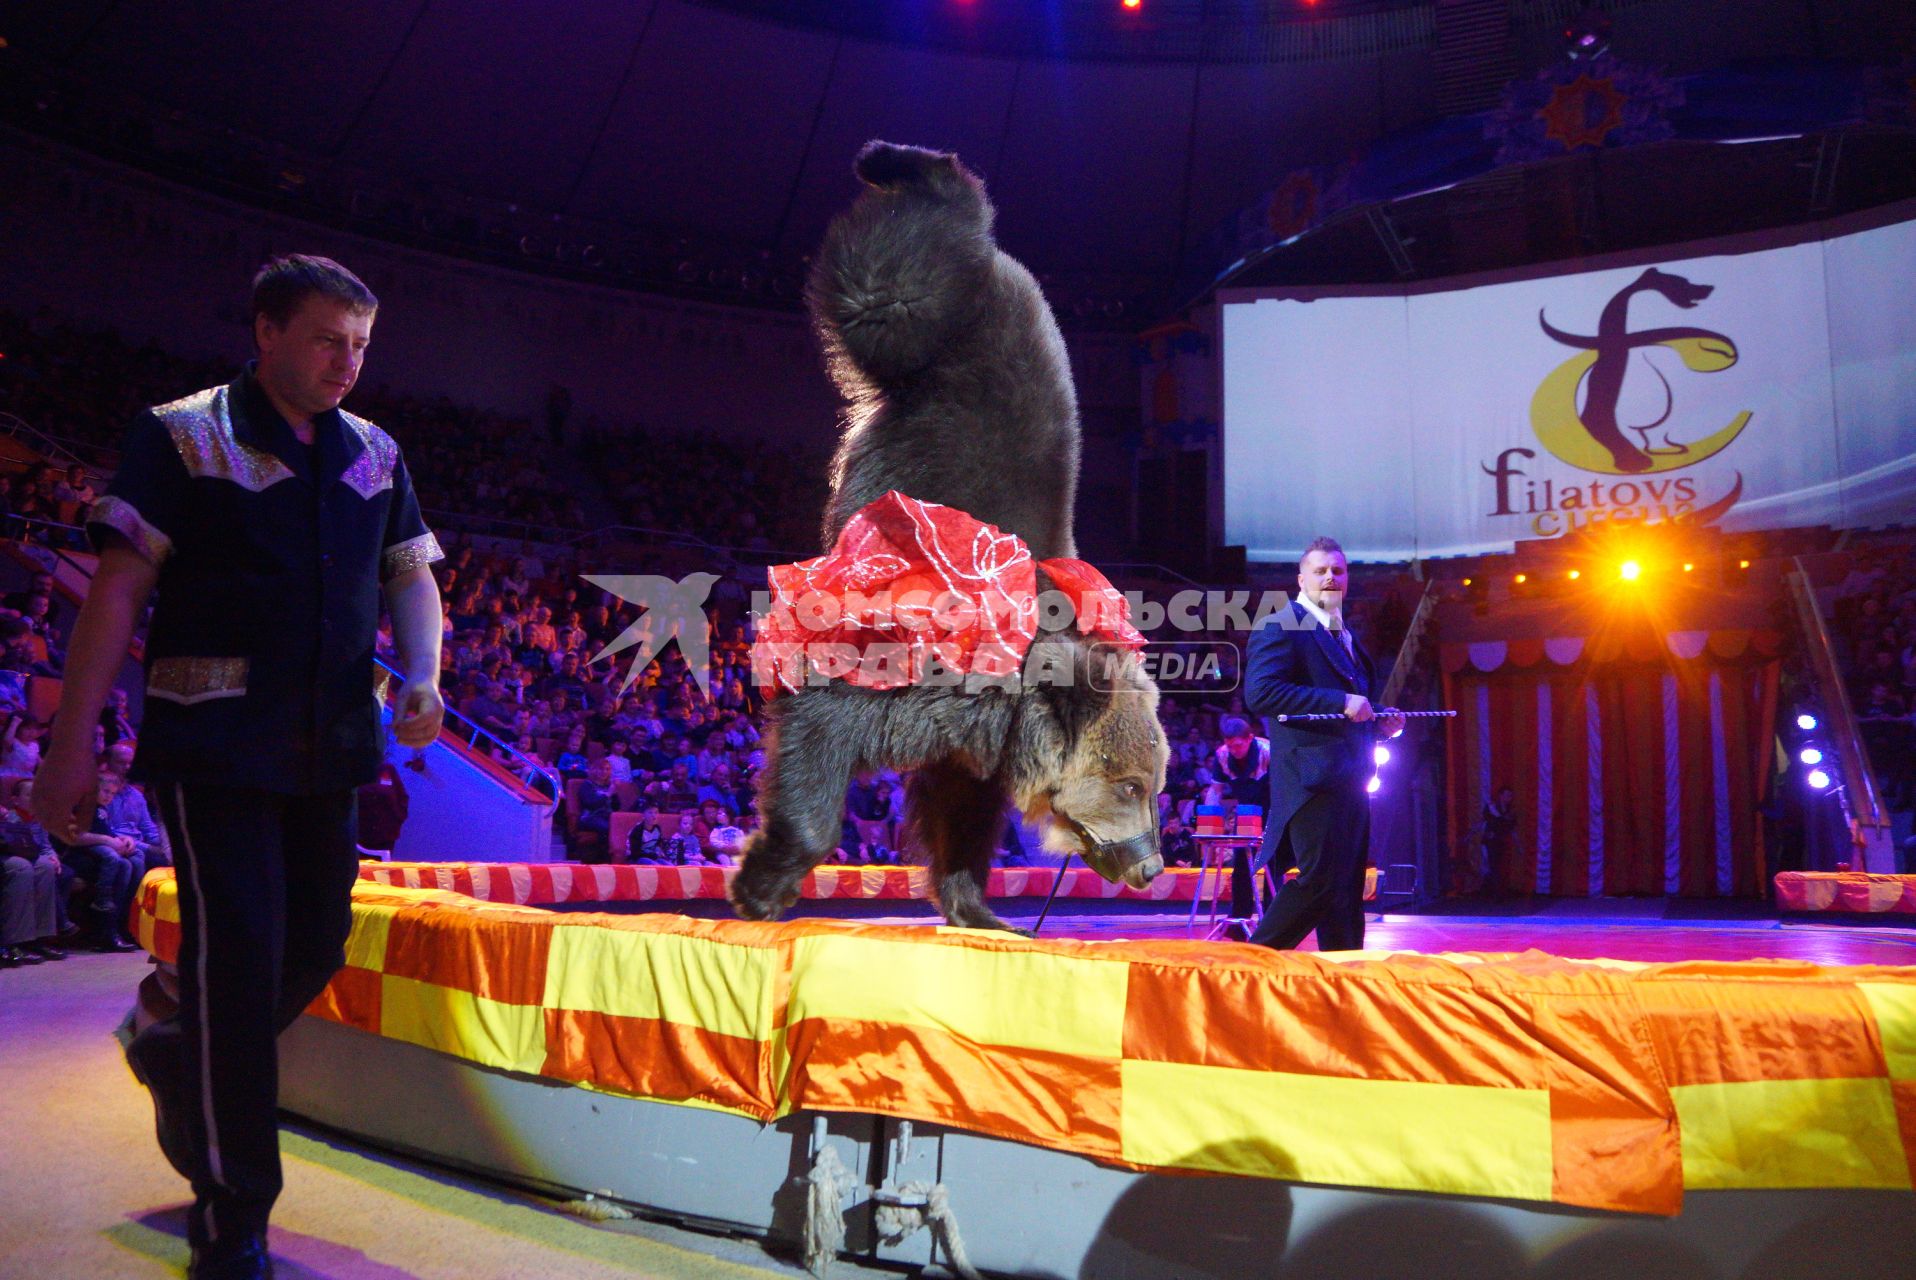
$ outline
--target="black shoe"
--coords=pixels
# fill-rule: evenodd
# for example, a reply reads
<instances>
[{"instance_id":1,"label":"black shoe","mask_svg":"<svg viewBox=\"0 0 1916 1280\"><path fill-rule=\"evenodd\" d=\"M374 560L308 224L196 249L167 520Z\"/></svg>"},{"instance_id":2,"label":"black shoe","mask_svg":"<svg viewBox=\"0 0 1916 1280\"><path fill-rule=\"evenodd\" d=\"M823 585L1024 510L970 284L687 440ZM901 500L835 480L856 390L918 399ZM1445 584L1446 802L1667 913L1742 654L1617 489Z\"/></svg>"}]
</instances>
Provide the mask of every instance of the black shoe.
<instances>
[{"instance_id":1,"label":"black shoe","mask_svg":"<svg viewBox=\"0 0 1916 1280\"><path fill-rule=\"evenodd\" d=\"M67 957L67 950L46 940L27 944L23 949L39 956L45 960L52 961L61 960Z\"/></svg>"},{"instance_id":2,"label":"black shoe","mask_svg":"<svg viewBox=\"0 0 1916 1280\"><path fill-rule=\"evenodd\" d=\"M191 1179L190 1164L184 1158L189 1149L186 1136L165 1105L163 1089L155 1087L156 1067L135 1049L136 1038L133 1029L136 1014L131 1009L113 1034L122 1045L127 1065L138 1082L148 1090L154 1107L156 1139L164 1156L180 1175Z\"/></svg>"},{"instance_id":3,"label":"black shoe","mask_svg":"<svg viewBox=\"0 0 1916 1280\"><path fill-rule=\"evenodd\" d=\"M187 1280L273 1280L273 1264L264 1236L249 1236L237 1244L222 1243L194 1249L187 1272Z\"/></svg>"},{"instance_id":4,"label":"black shoe","mask_svg":"<svg viewBox=\"0 0 1916 1280\"><path fill-rule=\"evenodd\" d=\"M88 943L90 950L101 953L122 953L140 949L138 944L115 931L97 936Z\"/></svg>"},{"instance_id":5,"label":"black shoe","mask_svg":"<svg viewBox=\"0 0 1916 1280\"><path fill-rule=\"evenodd\" d=\"M44 958L26 949L15 947L0 948L0 964L9 967L27 967L43 963Z\"/></svg>"}]
</instances>

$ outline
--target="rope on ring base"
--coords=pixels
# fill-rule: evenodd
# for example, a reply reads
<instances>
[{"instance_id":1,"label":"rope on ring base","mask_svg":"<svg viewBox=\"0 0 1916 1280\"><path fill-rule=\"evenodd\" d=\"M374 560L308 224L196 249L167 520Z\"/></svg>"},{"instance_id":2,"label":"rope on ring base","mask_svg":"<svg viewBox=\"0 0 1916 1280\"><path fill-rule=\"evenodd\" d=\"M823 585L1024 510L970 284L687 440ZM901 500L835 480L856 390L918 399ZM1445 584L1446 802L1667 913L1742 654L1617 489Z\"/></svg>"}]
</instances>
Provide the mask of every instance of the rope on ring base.
<instances>
[{"instance_id":1,"label":"rope on ring base","mask_svg":"<svg viewBox=\"0 0 1916 1280\"><path fill-rule=\"evenodd\" d=\"M896 1188L868 1188L875 1212L875 1229L882 1243L894 1246L923 1228L931 1231L935 1245L942 1249L951 1266L963 1280L983 1280L969 1260L944 1184L918 1181ZM847 1169L833 1147L824 1140L822 1130L815 1134L816 1152L811 1170L801 1180L807 1192L802 1252L807 1271L823 1280L845 1243L844 1203L848 1194L864 1185ZM909 1150L910 1125L901 1125L903 1150Z\"/></svg>"},{"instance_id":2,"label":"rope on ring base","mask_svg":"<svg viewBox=\"0 0 1916 1280\"><path fill-rule=\"evenodd\" d=\"M969 1261L956 1220L951 1210L947 1188L941 1183L913 1182L905 1184L895 1192L880 1191L874 1194L876 1231L885 1244L896 1245L922 1228L929 1228L934 1240L944 1251L952 1268L965 1280L983 1280Z\"/></svg>"},{"instance_id":3,"label":"rope on ring base","mask_svg":"<svg viewBox=\"0 0 1916 1280\"><path fill-rule=\"evenodd\" d=\"M858 1185L857 1179L845 1167L832 1145L821 1143L810 1172L803 1179L807 1192L803 1242L804 1265L811 1274L823 1280L843 1245L845 1234L843 1211L844 1198Z\"/></svg>"},{"instance_id":4,"label":"rope on ring base","mask_svg":"<svg viewBox=\"0 0 1916 1280\"><path fill-rule=\"evenodd\" d=\"M560 1211L589 1221L600 1222L627 1220L635 1216L632 1211L613 1199L611 1191L603 1189L595 1193L588 1193L581 1197L559 1203L557 1207Z\"/></svg>"}]
</instances>

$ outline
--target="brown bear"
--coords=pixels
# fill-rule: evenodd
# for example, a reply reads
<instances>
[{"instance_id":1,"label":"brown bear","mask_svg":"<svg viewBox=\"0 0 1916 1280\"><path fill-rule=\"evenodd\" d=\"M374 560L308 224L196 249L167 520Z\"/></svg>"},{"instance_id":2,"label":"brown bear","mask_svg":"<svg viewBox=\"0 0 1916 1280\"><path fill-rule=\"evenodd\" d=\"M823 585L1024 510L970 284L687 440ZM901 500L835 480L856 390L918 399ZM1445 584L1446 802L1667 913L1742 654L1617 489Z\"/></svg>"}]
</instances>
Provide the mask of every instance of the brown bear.
<instances>
[{"instance_id":1,"label":"brown bear","mask_svg":"<svg viewBox=\"0 0 1916 1280\"><path fill-rule=\"evenodd\" d=\"M887 494L954 509L1025 542L1033 561L1075 557L1073 523L1079 444L1076 399L1062 336L1033 276L996 245L984 186L951 155L874 141L861 151L854 168L867 190L830 225L807 286L809 309L846 408L823 530L828 553L857 514ZM1045 616L1011 679L865 687L840 679L810 679L771 701L765 765L757 798L761 826L749 840L730 894L740 916L774 919L795 901L799 882L838 842L847 785L852 774L888 767L910 771L907 812L917 847L929 855L936 904L952 925L1007 928L985 903L985 885L1009 798L1031 819L1045 822L1047 846L1077 854L1108 879L1142 887L1160 871L1157 801L1169 752L1156 714L1158 691L1129 648L1104 643L1072 622ZM1054 581L1040 566L1036 589L1046 592Z\"/></svg>"}]
</instances>

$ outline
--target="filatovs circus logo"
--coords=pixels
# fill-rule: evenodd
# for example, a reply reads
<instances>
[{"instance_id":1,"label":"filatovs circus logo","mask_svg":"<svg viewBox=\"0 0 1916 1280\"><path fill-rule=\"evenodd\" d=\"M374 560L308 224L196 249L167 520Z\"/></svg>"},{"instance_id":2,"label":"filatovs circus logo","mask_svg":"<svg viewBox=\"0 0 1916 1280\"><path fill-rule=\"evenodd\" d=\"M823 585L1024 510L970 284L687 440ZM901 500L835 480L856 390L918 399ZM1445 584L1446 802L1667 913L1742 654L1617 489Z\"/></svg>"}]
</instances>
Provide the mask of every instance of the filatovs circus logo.
<instances>
[{"instance_id":1,"label":"filatovs circus logo","mask_svg":"<svg viewBox=\"0 0 1916 1280\"><path fill-rule=\"evenodd\" d=\"M1535 449L1507 448L1482 469L1494 483L1493 517L1528 515L1533 533L1550 538L1584 525L1612 519L1713 521L1733 505L1742 492L1741 474L1736 472L1727 492L1700 509L1697 479L1662 476L1699 464L1725 451L1749 425L1753 413L1741 410L1726 424L1691 441L1676 438L1677 393L1668 376L1648 355L1656 349L1672 352L1690 372L1709 374L1733 368L1740 354L1728 335L1697 326L1668 326L1632 331L1628 319L1633 299L1646 293L1682 310L1696 309L1715 288L1652 267L1608 299L1592 335L1556 327L1541 310L1538 325L1551 339L1578 352L1545 375L1532 398L1528 418L1538 441L1551 456L1581 471L1620 479L1586 481L1534 475L1516 461L1537 458ZM1661 385L1662 410L1648 422L1634 423L1620 419L1626 379L1647 373Z\"/></svg>"}]
</instances>

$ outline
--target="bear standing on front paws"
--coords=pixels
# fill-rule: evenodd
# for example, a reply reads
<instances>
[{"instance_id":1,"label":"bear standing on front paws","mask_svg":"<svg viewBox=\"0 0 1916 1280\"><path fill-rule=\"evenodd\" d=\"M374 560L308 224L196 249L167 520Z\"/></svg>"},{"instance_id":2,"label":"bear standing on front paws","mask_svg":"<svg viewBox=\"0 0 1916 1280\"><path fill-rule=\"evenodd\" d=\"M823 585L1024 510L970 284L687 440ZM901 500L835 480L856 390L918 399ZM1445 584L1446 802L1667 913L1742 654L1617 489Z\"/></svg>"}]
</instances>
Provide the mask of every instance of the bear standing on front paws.
<instances>
[{"instance_id":1,"label":"bear standing on front paws","mask_svg":"<svg viewBox=\"0 0 1916 1280\"><path fill-rule=\"evenodd\" d=\"M832 378L847 402L844 434L832 467L832 491L822 532L828 549L850 516L889 490L956 508L1024 539L1036 559L1076 555L1072 530L1080 443L1076 400L1063 338L1035 279L991 239L994 212L979 181L948 154L872 142L859 155L855 171L872 187L829 227L808 285L808 300Z\"/></svg>"},{"instance_id":2,"label":"bear standing on front paws","mask_svg":"<svg viewBox=\"0 0 1916 1280\"><path fill-rule=\"evenodd\" d=\"M949 154L874 142L861 151L855 169L868 188L829 228L806 290L810 310L846 411L823 527L826 556L848 554L840 536L882 508L924 525L947 514L998 530L998 538L975 534L991 552L1020 539L1037 567L1035 592L1103 578L1074 558L1073 519L1079 447L1076 401L1063 339L1034 278L992 240L993 211L979 180ZM773 919L795 901L802 877L835 848L850 775L887 766L910 771L908 816L917 847L929 853L935 900L951 924L1005 928L985 902L986 883L1008 796L1031 819L1045 821L1048 846L1078 854L1107 878L1142 887L1163 867L1157 852L1157 804L1167 752L1156 714L1157 690L1129 651L1139 640L1124 622L1125 641L1069 620L1037 627L1010 678L885 686L811 671L770 704L766 764L757 798L762 827L751 837L730 894L741 916Z\"/></svg>"}]
</instances>

